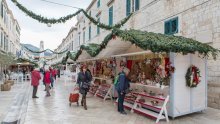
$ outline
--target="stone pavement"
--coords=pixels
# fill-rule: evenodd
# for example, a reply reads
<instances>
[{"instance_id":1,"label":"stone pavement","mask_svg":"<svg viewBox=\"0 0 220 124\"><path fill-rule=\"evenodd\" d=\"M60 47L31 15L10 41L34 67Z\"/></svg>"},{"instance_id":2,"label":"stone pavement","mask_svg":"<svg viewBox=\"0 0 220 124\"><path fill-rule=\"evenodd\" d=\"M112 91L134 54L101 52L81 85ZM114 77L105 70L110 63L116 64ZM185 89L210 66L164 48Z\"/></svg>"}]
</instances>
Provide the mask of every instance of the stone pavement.
<instances>
[{"instance_id":1,"label":"stone pavement","mask_svg":"<svg viewBox=\"0 0 220 124\"><path fill-rule=\"evenodd\" d=\"M99 98L93 97L95 96L88 95L87 101L88 105L88 109L86 112L81 106L77 107L74 103L70 108L68 100L69 93L72 91L74 84L71 80L67 80L67 78L62 78L57 80L57 83L55 83L55 89L52 90L52 97L45 97L44 87L42 84L39 88L38 93L39 99L34 99L30 98L27 112L25 120L25 124L154 124L156 121L151 119L135 113L132 114L128 112L128 115L122 115L117 112L115 107L111 101L104 102ZM197 113L177 118L174 120L170 120L169 124L208 124L206 123L213 124L220 124L220 111L213 109L209 108L202 113ZM166 124L167 123L163 120L159 122L162 124Z\"/></svg>"},{"instance_id":2,"label":"stone pavement","mask_svg":"<svg viewBox=\"0 0 220 124\"><path fill-rule=\"evenodd\" d=\"M24 105L25 98L29 96L25 96L28 92L30 82L25 82L23 83L16 83L12 86L10 91L0 91L0 122L15 122L20 120L20 118L24 117L23 110L27 110L27 105ZM28 102L26 99L26 103Z\"/></svg>"}]
</instances>

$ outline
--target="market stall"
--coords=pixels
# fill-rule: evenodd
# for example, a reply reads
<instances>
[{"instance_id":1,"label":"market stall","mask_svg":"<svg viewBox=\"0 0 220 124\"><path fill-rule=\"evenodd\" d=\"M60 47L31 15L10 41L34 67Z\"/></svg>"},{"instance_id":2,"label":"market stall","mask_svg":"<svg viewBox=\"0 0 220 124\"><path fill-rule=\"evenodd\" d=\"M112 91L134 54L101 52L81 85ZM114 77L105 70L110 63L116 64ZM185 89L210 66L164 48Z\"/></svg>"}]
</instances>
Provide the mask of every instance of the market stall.
<instances>
[{"instance_id":1,"label":"market stall","mask_svg":"<svg viewBox=\"0 0 220 124\"><path fill-rule=\"evenodd\" d=\"M98 83L99 90L101 84L106 84L107 81L103 81L103 78L110 80L120 72L122 66L125 66L131 70L129 77L131 80L131 92L126 97L124 106L131 109L131 112L135 112L143 114L150 117L156 118L157 123L161 119L166 119L168 122L168 116L175 118L179 116L201 111L207 109L207 68L206 59L210 54L215 60L218 50L206 44L203 44L195 40L176 36L170 36L149 32L133 30L113 30L104 40L104 41L95 48L90 49L89 46L83 46L76 54L78 55L73 59L78 60L76 59L82 55L80 53L86 52L91 56L88 58L86 57L77 62L84 63L88 62L93 63L90 68L93 72L95 79L102 78L100 83ZM113 76L107 75L104 72L104 68L108 68L105 70L111 70ZM109 84L113 85L113 81L109 81ZM97 93L97 89L92 92ZM95 80L93 84L97 84ZM114 94L114 92L110 94Z\"/></svg>"}]
</instances>

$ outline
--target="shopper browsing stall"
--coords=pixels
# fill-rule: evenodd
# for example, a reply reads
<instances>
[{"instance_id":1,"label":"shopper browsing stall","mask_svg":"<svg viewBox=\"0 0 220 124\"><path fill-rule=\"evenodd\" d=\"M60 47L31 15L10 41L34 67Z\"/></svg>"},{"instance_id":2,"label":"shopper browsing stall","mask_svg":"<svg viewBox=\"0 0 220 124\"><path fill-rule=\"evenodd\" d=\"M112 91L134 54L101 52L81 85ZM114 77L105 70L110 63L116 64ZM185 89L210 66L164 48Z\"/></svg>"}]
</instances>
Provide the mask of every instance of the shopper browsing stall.
<instances>
[{"instance_id":1,"label":"shopper browsing stall","mask_svg":"<svg viewBox=\"0 0 220 124\"><path fill-rule=\"evenodd\" d=\"M130 86L128 76L130 72L131 71L127 68L123 68L122 70L123 71L119 73L118 82L117 87L116 85L116 89L118 92L118 112L120 112L122 114L126 114L126 112L124 110L124 105L123 107L124 100L126 93L128 93L129 88Z\"/></svg>"}]
</instances>

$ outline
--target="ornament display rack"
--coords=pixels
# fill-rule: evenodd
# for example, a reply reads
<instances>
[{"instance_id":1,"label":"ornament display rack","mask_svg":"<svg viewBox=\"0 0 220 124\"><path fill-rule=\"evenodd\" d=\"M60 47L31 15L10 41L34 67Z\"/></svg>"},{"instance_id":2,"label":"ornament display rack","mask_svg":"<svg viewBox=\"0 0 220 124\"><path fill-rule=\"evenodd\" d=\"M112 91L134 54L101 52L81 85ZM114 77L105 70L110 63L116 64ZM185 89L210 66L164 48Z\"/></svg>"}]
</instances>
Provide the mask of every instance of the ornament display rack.
<instances>
[{"instance_id":1,"label":"ornament display rack","mask_svg":"<svg viewBox=\"0 0 220 124\"><path fill-rule=\"evenodd\" d=\"M164 97L154 96L148 95L150 94L142 93L135 92L133 93L128 94L134 97L130 97L126 96L125 99L124 106L125 108L130 110L133 114L133 112L142 114L151 118L156 119L156 123L157 123L162 119L166 119L167 122L169 122L168 114L167 109L167 104L169 100L169 96ZM141 101L142 98L159 101L160 105L153 105L149 102ZM118 102L118 98L115 103L117 104Z\"/></svg>"},{"instance_id":2,"label":"ornament display rack","mask_svg":"<svg viewBox=\"0 0 220 124\"><path fill-rule=\"evenodd\" d=\"M95 77L93 78L94 80L92 84L92 88L91 86L90 93L93 94L95 94L93 95L101 98L105 101L105 100L110 99L112 100L112 92L111 92L113 88L112 82L111 79L105 78ZM94 83L96 79L100 80L100 85L98 85ZM105 81L107 83L102 83Z\"/></svg>"}]
</instances>

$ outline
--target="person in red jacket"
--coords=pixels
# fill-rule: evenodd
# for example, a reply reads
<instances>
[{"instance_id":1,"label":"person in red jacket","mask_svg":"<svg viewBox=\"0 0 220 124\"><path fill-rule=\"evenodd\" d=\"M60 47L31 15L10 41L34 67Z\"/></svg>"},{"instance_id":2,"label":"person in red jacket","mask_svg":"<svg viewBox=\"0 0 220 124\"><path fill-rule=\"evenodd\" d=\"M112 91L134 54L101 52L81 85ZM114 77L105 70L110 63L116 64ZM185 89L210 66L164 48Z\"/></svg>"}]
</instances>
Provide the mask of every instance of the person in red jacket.
<instances>
[{"instance_id":1,"label":"person in red jacket","mask_svg":"<svg viewBox=\"0 0 220 124\"><path fill-rule=\"evenodd\" d=\"M33 91L32 98L40 98L36 96L39 83L39 81L41 78L40 73L38 69L34 69L34 71L32 68L31 77L32 77L31 80L31 84L33 87Z\"/></svg>"},{"instance_id":2,"label":"person in red jacket","mask_svg":"<svg viewBox=\"0 0 220 124\"><path fill-rule=\"evenodd\" d=\"M46 69L44 76L44 82L46 86L46 92L47 92L46 96L50 96L50 90L51 78L51 74L49 69Z\"/></svg>"}]
</instances>

